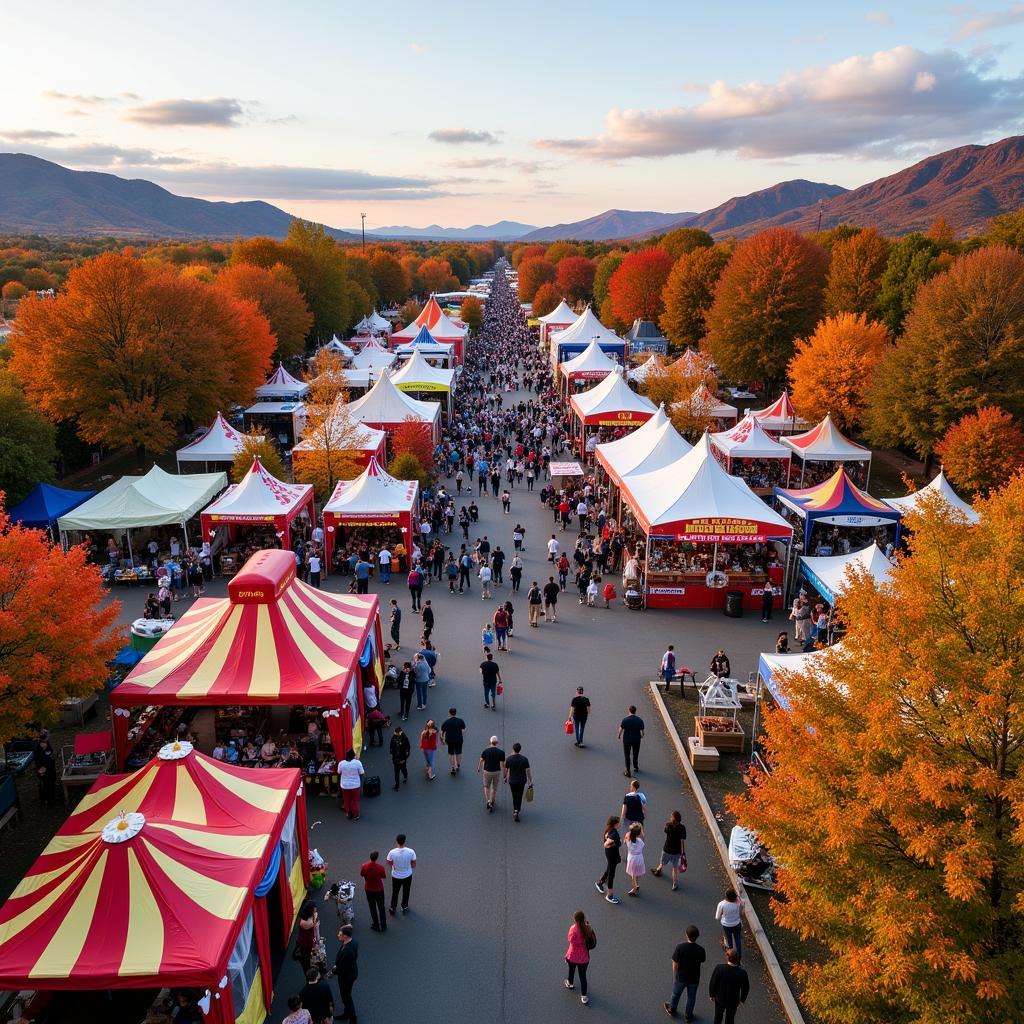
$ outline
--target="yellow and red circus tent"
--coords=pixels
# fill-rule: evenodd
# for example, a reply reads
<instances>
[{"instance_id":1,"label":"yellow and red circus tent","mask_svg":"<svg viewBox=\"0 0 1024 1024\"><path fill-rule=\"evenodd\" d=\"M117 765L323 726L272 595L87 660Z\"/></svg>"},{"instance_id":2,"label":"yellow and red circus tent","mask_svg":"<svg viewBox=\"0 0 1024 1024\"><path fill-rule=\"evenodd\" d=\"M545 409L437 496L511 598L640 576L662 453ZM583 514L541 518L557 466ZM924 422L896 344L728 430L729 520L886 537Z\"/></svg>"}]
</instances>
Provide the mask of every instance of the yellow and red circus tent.
<instances>
[{"instance_id":1,"label":"yellow and red circus tent","mask_svg":"<svg viewBox=\"0 0 1024 1024\"><path fill-rule=\"evenodd\" d=\"M184 742L166 744L152 761L129 775L102 775L76 807L0 911L0 989L95 991L186 987L200 990L205 1019L212 1024L256 1024L266 1018L272 995L271 954L285 948L309 880L307 829L300 771L293 769L244 769L213 760ZM280 923L272 937L267 903Z\"/></svg>"},{"instance_id":2,"label":"yellow and red circus tent","mask_svg":"<svg viewBox=\"0 0 1024 1024\"><path fill-rule=\"evenodd\" d=\"M296 579L294 555L285 550L263 550L251 557L228 585L227 599L198 599L111 694L116 760L122 766L127 752L130 708L142 706L217 706L302 705L322 708L334 750L339 757L349 748L362 748L363 682L383 685L382 648L377 595L329 595Z\"/></svg>"}]
</instances>

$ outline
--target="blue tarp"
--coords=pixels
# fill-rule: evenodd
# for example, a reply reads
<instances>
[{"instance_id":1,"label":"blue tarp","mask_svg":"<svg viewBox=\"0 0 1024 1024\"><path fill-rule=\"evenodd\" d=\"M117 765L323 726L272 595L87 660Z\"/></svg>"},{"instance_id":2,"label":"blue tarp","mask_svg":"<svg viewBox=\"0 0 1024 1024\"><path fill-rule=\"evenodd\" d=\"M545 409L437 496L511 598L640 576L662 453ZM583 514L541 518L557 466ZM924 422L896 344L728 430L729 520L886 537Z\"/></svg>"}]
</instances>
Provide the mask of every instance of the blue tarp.
<instances>
[{"instance_id":1,"label":"blue tarp","mask_svg":"<svg viewBox=\"0 0 1024 1024\"><path fill-rule=\"evenodd\" d=\"M281 860L281 847L279 842L275 847L264 876L255 889L255 895L258 897L263 897L267 895L273 887L279 873Z\"/></svg>"},{"instance_id":2,"label":"blue tarp","mask_svg":"<svg viewBox=\"0 0 1024 1024\"><path fill-rule=\"evenodd\" d=\"M95 495L94 491L77 491L58 488L41 482L29 494L23 501L7 511L11 522L21 522L25 527L50 528L59 517L68 513Z\"/></svg>"}]
</instances>

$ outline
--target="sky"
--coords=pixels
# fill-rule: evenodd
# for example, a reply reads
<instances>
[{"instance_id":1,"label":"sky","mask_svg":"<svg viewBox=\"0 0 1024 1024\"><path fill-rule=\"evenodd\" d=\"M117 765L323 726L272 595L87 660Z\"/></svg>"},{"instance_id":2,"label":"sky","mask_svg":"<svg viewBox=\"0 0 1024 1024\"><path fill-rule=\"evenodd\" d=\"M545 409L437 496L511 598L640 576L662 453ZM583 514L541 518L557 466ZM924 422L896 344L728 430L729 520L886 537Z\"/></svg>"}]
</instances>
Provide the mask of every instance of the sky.
<instances>
[{"instance_id":1,"label":"sky","mask_svg":"<svg viewBox=\"0 0 1024 1024\"><path fill-rule=\"evenodd\" d=\"M612 208L669 212L700 211L780 181L802 178L854 187L900 169L931 153L969 143L983 144L1024 131L1024 3L958 4L901 1L734 3L580 0L495 3L317 0L176 3L44 0L5 8L1 151L32 153L71 167L152 180L178 194L225 200L264 199L293 213L340 228L402 224L457 226L511 220L537 225L574 221Z\"/></svg>"}]
</instances>

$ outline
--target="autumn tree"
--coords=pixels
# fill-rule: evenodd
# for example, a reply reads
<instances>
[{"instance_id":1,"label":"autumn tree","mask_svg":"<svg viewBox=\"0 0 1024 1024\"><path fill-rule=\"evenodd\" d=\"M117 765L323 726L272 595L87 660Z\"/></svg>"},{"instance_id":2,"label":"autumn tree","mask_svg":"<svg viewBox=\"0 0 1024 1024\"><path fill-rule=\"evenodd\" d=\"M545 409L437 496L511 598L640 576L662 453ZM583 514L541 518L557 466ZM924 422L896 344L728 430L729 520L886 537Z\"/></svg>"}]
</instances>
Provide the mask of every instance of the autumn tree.
<instances>
[{"instance_id":1,"label":"autumn tree","mask_svg":"<svg viewBox=\"0 0 1024 1024\"><path fill-rule=\"evenodd\" d=\"M561 297L565 297L570 303L585 301L592 297L596 265L592 260L580 255L570 255L562 259L557 265L557 287Z\"/></svg>"},{"instance_id":2,"label":"autumn tree","mask_svg":"<svg viewBox=\"0 0 1024 1024\"><path fill-rule=\"evenodd\" d=\"M545 283L538 288L534 296L532 304L532 315L538 318L554 311L558 306L562 298L561 293L557 286L551 283Z\"/></svg>"},{"instance_id":3,"label":"autumn tree","mask_svg":"<svg viewBox=\"0 0 1024 1024\"><path fill-rule=\"evenodd\" d=\"M658 320L663 310L662 294L673 265L672 256L664 249L652 246L627 255L609 281L608 291L616 317L621 322L629 324L637 319Z\"/></svg>"},{"instance_id":4,"label":"autumn tree","mask_svg":"<svg viewBox=\"0 0 1024 1024\"><path fill-rule=\"evenodd\" d=\"M459 281L452 273L448 260L432 257L423 260L419 268L418 274L424 295L455 290L459 287Z\"/></svg>"},{"instance_id":5,"label":"autumn tree","mask_svg":"<svg viewBox=\"0 0 1024 1024\"><path fill-rule=\"evenodd\" d=\"M891 335L883 323L869 320L863 314L841 313L822 320L809 338L797 340L794 355L789 364L788 374L792 387L792 401L798 413L807 421L816 422L829 413L839 429L849 430L859 426L866 402L866 393L878 365L891 343Z\"/></svg>"},{"instance_id":6,"label":"autumn tree","mask_svg":"<svg viewBox=\"0 0 1024 1024\"><path fill-rule=\"evenodd\" d=\"M0 366L0 493L4 493L12 506L22 500L36 483L54 481L55 440L56 430L27 399L20 383L13 373Z\"/></svg>"},{"instance_id":7,"label":"autumn tree","mask_svg":"<svg viewBox=\"0 0 1024 1024\"><path fill-rule=\"evenodd\" d=\"M474 332L480 329L483 318L483 306L479 298L473 296L469 296L464 299L460 308L460 319Z\"/></svg>"},{"instance_id":8,"label":"autumn tree","mask_svg":"<svg viewBox=\"0 0 1024 1024\"><path fill-rule=\"evenodd\" d=\"M607 254L596 261L593 288L593 303L596 308L603 309L608 297L608 288L610 280L625 258L626 252L616 250ZM603 315L601 321L607 323Z\"/></svg>"},{"instance_id":9,"label":"autumn tree","mask_svg":"<svg viewBox=\"0 0 1024 1024\"><path fill-rule=\"evenodd\" d=\"M877 306L883 320L894 334L902 332L904 320L914 301L918 288L938 272L939 247L934 242L918 232L900 239L892 245L881 280Z\"/></svg>"},{"instance_id":10,"label":"autumn tree","mask_svg":"<svg viewBox=\"0 0 1024 1024\"><path fill-rule=\"evenodd\" d=\"M1024 268L1024 253L1007 247L985 247L957 258L948 270L920 286L902 338L883 358L869 391L865 423L870 439L880 445L910 444L922 458L930 456L936 442L954 422L983 405L996 405L1018 418L1024 416Z\"/></svg>"},{"instance_id":11,"label":"autumn tree","mask_svg":"<svg viewBox=\"0 0 1024 1024\"><path fill-rule=\"evenodd\" d=\"M649 374L640 385L640 390L655 406L663 404L673 424L679 433L694 440L700 437L706 429L713 428L715 421L700 404L691 402L692 397L703 382L713 393L717 385L712 373L692 372L677 361Z\"/></svg>"},{"instance_id":12,"label":"autumn tree","mask_svg":"<svg viewBox=\"0 0 1024 1024\"><path fill-rule=\"evenodd\" d=\"M399 479L419 479L422 486L427 486L432 478L434 445L428 425L412 417L407 417L394 431L391 438L392 460L389 471ZM400 476L411 471L414 461L421 471L413 476Z\"/></svg>"},{"instance_id":13,"label":"autumn tree","mask_svg":"<svg viewBox=\"0 0 1024 1024\"><path fill-rule=\"evenodd\" d=\"M990 222L986 238L988 244L1009 246L1024 251L1024 206L1016 211L1001 214L993 218Z\"/></svg>"},{"instance_id":14,"label":"autumn tree","mask_svg":"<svg viewBox=\"0 0 1024 1024\"><path fill-rule=\"evenodd\" d=\"M20 281L12 280L5 283L0 291L0 297L2 297L3 313L8 314L12 313L18 302L28 295L28 290Z\"/></svg>"},{"instance_id":15,"label":"autumn tree","mask_svg":"<svg viewBox=\"0 0 1024 1024\"><path fill-rule=\"evenodd\" d=\"M411 275L395 255L385 250L378 250L369 257L369 267L379 300L385 306L395 306L404 302L410 293L412 285Z\"/></svg>"},{"instance_id":16,"label":"autumn tree","mask_svg":"<svg viewBox=\"0 0 1024 1024\"><path fill-rule=\"evenodd\" d=\"M413 322L421 312L422 304L413 300L409 300L400 307L398 320L401 325L405 326Z\"/></svg>"},{"instance_id":17,"label":"autumn tree","mask_svg":"<svg viewBox=\"0 0 1024 1024\"><path fill-rule=\"evenodd\" d=\"M524 260L534 258L546 256L547 247L539 244L518 245L514 250L510 261L514 269L518 269Z\"/></svg>"},{"instance_id":18,"label":"autumn tree","mask_svg":"<svg viewBox=\"0 0 1024 1024\"><path fill-rule=\"evenodd\" d=\"M976 413L968 414L949 428L936 446L936 453L942 461L945 473L954 486L964 491L983 496L1002 486L1016 473L1024 468L1024 431L1011 415L994 406L982 406Z\"/></svg>"},{"instance_id":19,"label":"autumn tree","mask_svg":"<svg viewBox=\"0 0 1024 1024\"><path fill-rule=\"evenodd\" d=\"M801 235L784 228L775 228L756 234L740 243L719 279L713 304L707 316L707 350L726 377L735 380L761 380L772 386L782 379L796 338L810 334L820 317L828 256L820 246Z\"/></svg>"},{"instance_id":20,"label":"autumn tree","mask_svg":"<svg viewBox=\"0 0 1024 1024\"><path fill-rule=\"evenodd\" d=\"M556 282L557 271L554 265L541 256L526 258L520 263L518 273L518 297L521 302L532 302L535 293L543 284Z\"/></svg>"},{"instance_id":21,"label":"autumn tree","mask_svg":"<svg viewBox=\"0 0 1024 1024\"><path fill-rule=\"evenodd\" d=\"M678 257L668 277L662 296L664 310L660 319L660 327L670 342L679 347L698 347L707 332L706 317L713 302L717 282L730 258L729 252L724 246L696 247Z\"/></svg>"},{"instance_id":22,"label":"autumn tree","mask_svg":"<svg viewBox=\"0 0 1024 1024\"><path fill-rule=\"evenodd\" d=\"M580 248L578 244L561 240L553 243L547 248L544 254L545 258L557 266L566 258L580 255Z\"/></svg>"},{"instance_id":23,"label":"autumn tree","mask_svg":"<svg viewBox=\"0 0 1024 1024\"><path fill-rule=\"evenodd\" d=\"M108 252L77 267L55 299L24 301L18 314L19 331L12 339L11 367L22 382L29 398L53 421L76 417L80 436L85 442L163 451L176 439L178 424L186 418L205 422L228 403L249 401L255 388L264 382L276 342L267 321L255 305L199 282L181 278L170 266Z\"/></svg>"},{"instance_id":24,"label":"autumn tree","mask_svg":"<svg viewBox=\"0 0 1024 1024\"><path fill-rule=\"evenodd\" d=\"M305 339L313 324L313 317L299 288L294 274L290 268L280 263L269 269L250 264L237 263L226 267L216 276L215 285L237 298L254 302L267 320L277 342L274 358L277 362L304 352Z\"/></svg>"},{"instance_id":25,"label":"autumn tree","mask_svg":"<svg viewBox=\"0 0 1024 1024\"><path fill-rule=\"evenodd\" d=\"M285 480L286 471L279 451L275 443L269 436L255 432L243 434L241 447L233 459L230 477L233 483L240 483L252 467L254 459L258 458L266 471L272 476L280 480Z\"/></svg>"},{"instance_id":26,"label":"autumn tree","mask_svg":"<svg viewBox=\"0 0 1024 1024\"><path fill-rule=\"evenodd\" d=\"M706 231L700 228L684 227L674 230L661 237L657 244L671 255L674 261L678 261L681 256L702 248L710 248L714 243L712 236Z\"/></svg>"},{"instance_id":27,"label":"autumn tree","mask_svg":"<svg viewBox=\"0 0 1024 1024\"><path fill-rule=\"evenodd\" d=\"M66 552L51 543L45 531L28 529L9 523L0 494L0 744L24 732L28 722L56 723L62 699L86 696L102 687L108 673L106 665L125 640L117 623L121 604L105 600L97 567L87 563L85 548L77 545Z\"/></svg>"},{"instance_id":28,"label":"autumn tree","mask_svg":"<svg viewBox=\"0 0 1024 1024\"><path fill-rule=\"evenodd\" d=\"M870 316L877 315L879 298L891 244L873 228L868 228L835 243L831 249L831 256L824 297L826 314L858 313Z\"/></svg>"},{"instance_id":29,"label":"autumn tree","mask_svg":"<svg viewBox=\"0 0 1024 1024\"><path fill-rule=\"evenodd\" d=\"M351 297L351 283L347 274L345 256L335 241L326 232L323 226L296 218L291 221L285 243L286 257L275 262L284 262L293 270L314 319L311 338L323 340L345 330L358 319Z\"/></svg>"},{"instance_id":30,"label":"autumn tree","mask_svg":"<svg viewBox=\"0 0 1024 1024\"><path fill-rule=\"evenodd\" d=\"M771 774L757 774L754 785L728 803L740 822L756 831L781 864L773 911L780 925L823 946L827 954L795 967L805 1002L817 1019L838 1024L945 1024L949 1021L996 1024L1019 1019L1024 993L1024 740L1024 603L1018 578L1024 554L1024 475L1016 475L1007 486L976 506L982 521L973 527L937 496L929 496L905 520L910 551L894 567L890 584L879 588L865 572L850 578L841 601L846 639L823 654L816 667L783 672L777 680L789 707L765 712L764 739Z\"/></svg>"}]
</instances>

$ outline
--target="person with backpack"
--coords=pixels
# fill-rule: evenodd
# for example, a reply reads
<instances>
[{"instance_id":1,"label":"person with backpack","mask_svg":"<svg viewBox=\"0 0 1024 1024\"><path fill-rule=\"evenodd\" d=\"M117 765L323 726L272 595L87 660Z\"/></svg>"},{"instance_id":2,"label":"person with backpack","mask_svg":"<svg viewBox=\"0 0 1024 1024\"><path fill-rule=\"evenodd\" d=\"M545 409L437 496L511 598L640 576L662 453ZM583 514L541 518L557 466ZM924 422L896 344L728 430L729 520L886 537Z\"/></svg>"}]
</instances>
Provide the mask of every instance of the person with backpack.
<instances>
[{"instance_id":1,"label":"person with backpack","mask_svg":"<svg viewBox=\"0 0 1024 1024\"><path fill-rule=\"evenodd\" d=\"M573 915L573 922L569 929L567 937L568 947L565 956L568 972L564 985L569 990L574 990L575 974L579 972L581 997L581 1003L585 1005L589 1003L587 973L590 961L590 954L597 944L596 934L582 910L577 910Z\"/></svg>"},{"instance_id":2,"label":"person with backpack","mask_svg":"<svg viewBox=\"0 0 1024 1024\"><path fill-rule=\"evenodd\" d=\"M463 593L463 590L471 590L470 573L472 566L472 558L464 548L460 557L459 569L460 573L459 586L459 594Z\"/></svg>"},{"instance_id":3,"label":"person with backpack","mask_svg":"<svg viewBox=\"0 0 1024 1024\"><path fill-rule=\"evenodd\" d=\"M445 571L449 585L449 592L455 594L455 586L459 576L459 567L454 558L454 552L449 552L447 561L445 565Z\"/></svg>"},{"instance_id":4,"label":"person with backpack","mask_svg":"<svg viewBox=\"0 0 1024 1024\"><path fill-rule=\"evenodd\" d=\"M537 581L533 581L532 585L528 593L528 602L529 624L531 627L538 628L538 621L543 599L541 590Z\"/></svg>"},{"instance_id":5,"label":"person with backpack","mask_svg":"<svg viewBox=\"0 0 1024 1024\"><path fill-rule=\"evenodd\" d=\"M407 577L407 583L412 600L412 611L419 611L421 607L424 582L424 575L418 565L414 565Z\"/></svg>"},{"instance_id":6,"label":"person with backpack","mask_svg":"<svg viewBox=\"0 0 1024 1024\"><path fill-rule=\"evenodd\" d=\"M396 726L389 744L389 752L394 772L394 791L399 790L400 775L407 784L409 779L407 762L411 752L411 743L400 726Z\"/></svg>"}]
</instances>

